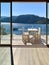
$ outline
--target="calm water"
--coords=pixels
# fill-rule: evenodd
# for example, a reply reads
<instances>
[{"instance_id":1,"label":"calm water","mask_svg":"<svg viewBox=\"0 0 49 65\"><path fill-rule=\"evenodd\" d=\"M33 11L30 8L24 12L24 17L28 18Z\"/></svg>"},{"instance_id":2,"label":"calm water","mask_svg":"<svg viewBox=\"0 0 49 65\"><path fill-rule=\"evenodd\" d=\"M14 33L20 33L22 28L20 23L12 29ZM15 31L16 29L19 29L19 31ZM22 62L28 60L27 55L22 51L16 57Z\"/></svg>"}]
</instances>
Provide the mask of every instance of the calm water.
<instances>
[{"instance_id":1,"label":"calm water","mask_svg":"<svg viewBox=\"0 0 49 65\"><path fill-rule=\"evenodd\" d=\"M25 30L23 31L28 31L28 28L39 28L40 27L42 32L40 33L44 35L45 33L46 35L46 24L24 24L12 23L12 33L14 34L21 35L22 34L22 30L20 29L24 28ZM5 29L5 33L6 31L9 35L10 31L10 23L1 23L1 27L2 25ZM48 25L48 35L49 33L49 23ZM18 28L18 30L13 30L13 28Z\"/></svg>"}]
</instances>

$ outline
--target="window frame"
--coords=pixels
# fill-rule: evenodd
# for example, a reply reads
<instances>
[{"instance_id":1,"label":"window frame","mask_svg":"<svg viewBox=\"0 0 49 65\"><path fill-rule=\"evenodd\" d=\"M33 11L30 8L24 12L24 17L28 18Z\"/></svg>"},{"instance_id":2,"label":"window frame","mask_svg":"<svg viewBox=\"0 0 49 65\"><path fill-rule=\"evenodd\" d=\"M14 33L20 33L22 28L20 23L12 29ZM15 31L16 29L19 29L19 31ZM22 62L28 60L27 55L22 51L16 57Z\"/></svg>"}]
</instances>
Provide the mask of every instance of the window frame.
<instances>
[{"instance_id":1,"label":"window frame","mask_svg":"<svg viewBox=\"0 0 49 65\"><path fill-rule=\"evenodd\" d=\"M12 45L12 2L10 2L10 34L11 36L10 36L10 44L0 44L0 47L10 47L10 52L11 52L11 65L14 65L14 60L13 60L13 52L12 49L14 47L15 48L15 47L18 47L18 48L24 48L24 47L26 48L29 47L29 48L33 48L32 46L29 45L28 46L24 46L24 45ZM46 44L49 44L47 42L48 41L48 36L47 35L48 35L48 25L47 24L48 24L47 19L48 18L48 3L46 2ZM0 18L1 18L1 11L0 11ZM1 25L1 22L0 22L0 25ZM47 45L49 47L49 45ZM1 8L1 5L0 8ZM0 42L1 43L1 41ZM1 2L0 2L1 3ZM0 9L1 10L1 9ZM1 40L1 39L0 40Z\"/></svg>"}]
</instances>

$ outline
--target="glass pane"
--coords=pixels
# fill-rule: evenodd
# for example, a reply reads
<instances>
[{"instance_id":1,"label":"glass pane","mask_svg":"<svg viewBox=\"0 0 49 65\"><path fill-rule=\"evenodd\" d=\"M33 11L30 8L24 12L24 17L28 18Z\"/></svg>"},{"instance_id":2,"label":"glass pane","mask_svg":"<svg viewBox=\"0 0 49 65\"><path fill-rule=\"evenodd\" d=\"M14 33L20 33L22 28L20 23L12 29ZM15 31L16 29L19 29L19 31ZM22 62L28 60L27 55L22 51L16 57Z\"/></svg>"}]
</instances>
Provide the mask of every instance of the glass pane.
<instances>
[{"instance_id":1,"label":"glass pane","mask_svg":"<svg viewBox=\"0 0 49 65\"><path fill-rule=\"evenodd\" d=\"M46 3L45 2L23 2L23 3L22 2L12 2L12 32L13 34L12 35L13 35L12 42L13 45L32 45L37 43L38 44L38 43L43 45L46 45ZM37 34L40 34L36 37L36 32ZM38 32L38 33L37 32ZM37 40L38 40L38 41Z\"/></svg>"},{"instance_id":2,"label":"glass pane","mask_svg":"<svg viewBox=\"0 0 49 65\"><path fill-rule=\"evenodd\" d=\"M13 53L14 61L14 65L49 65L49 48L13 48Z\"/></svg>"},{"instance_id":3,"label":"glass pane","mask_svg":"<svg viewBox=\"0 0 49 65\"><path fill-rule=\"evenodd\" d=\"M0 47L0 65L11 65L11 59L10 48L8 47Z\"/></svg>"},{"instance_id":4,"label":"glass pane","mask_svg":"<svg viewBox=\"0 0 49 65\"><path fill-rule=\"evenodd\" d=\"M49 19L48 21L48 45L49 43ZM48 20L49 18L49 2L48 4Z\"/></svg>"},{"instance_id":5,"label":"glass pane","mask_svg":"<svg viewBox=\"0 0 49 65\"><path fill-rule=\"evenodd\" d=\"M1 3L1 44L10 44L10 3Z\"/></svg>"}]
</instances>

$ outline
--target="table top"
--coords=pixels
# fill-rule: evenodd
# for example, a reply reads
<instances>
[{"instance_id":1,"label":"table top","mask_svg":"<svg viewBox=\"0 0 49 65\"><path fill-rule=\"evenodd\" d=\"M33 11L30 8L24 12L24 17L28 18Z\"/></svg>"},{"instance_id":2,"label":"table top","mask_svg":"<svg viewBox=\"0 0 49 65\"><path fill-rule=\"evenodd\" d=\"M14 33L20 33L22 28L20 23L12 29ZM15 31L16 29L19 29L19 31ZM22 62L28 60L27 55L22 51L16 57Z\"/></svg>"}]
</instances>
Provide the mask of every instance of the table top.
<instances>
[{"instance_id":1,"label":"table top","mask_svg":"<svg viewBox=\"0 0 49 65\"><path fill-rule=\"evenodd\" d=\"M28 28L28 31L32 31L37 32L39 30L35 28L31 29L33 28Z\"/></svg>"}]
</instances>

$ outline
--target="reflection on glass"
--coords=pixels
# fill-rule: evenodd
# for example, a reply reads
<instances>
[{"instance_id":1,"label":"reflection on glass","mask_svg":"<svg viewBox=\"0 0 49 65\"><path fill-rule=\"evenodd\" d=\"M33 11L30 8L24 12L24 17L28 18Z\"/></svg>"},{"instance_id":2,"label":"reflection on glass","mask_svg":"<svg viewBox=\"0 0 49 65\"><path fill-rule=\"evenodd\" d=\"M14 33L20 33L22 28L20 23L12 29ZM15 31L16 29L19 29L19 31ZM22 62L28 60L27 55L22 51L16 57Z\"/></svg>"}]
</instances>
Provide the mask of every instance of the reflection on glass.
<instances>
[{"instance_id":1,"label":"reflection on glass","mask_svg":"<svg viewBox=\"0 0 49 65\"><path fill-rule=\"evenodd\" d=\"M1 44L10 44L10 3L1 3Z\"/></svg>"},{"instance_id":2,"label":"reflection on glass","mask_svg":"<svg viewBox=\"0 0 49 65\"><path fill-rule=\"evenodd\" d=\"M49 23L48 26L48 39L47 42L48 40L47 44L49 45Z\"/></svg>"},{"instance_id":3,"label":"reflection on glass","mask_svg":"<svg viewBox=\"0 0 49 65\"><path fill-rule=\"evenodd\" d=\"M0 44L1 44L1 27L0 27ZM1 25L0 25L1 26Z\"/></svg>"},{"instance_id":4,"label":"reflection on glass","mask_svg":"<svg viewBox=\"0 0 49 65\"><path fill-rule=\"evenodd\" d=\"M49 64L49 49L47 48L13 48L13 55L14 61L14 65L39 65L37 64L41 65L39 64L46 65L47 62L47 65ZM44 61L45 61L45 62L44 63Z\"/></svg>"},{"instance_id":5,"label":"reflection on glass","mask_svg":"<svg viewBox=\"0 0 49 65\"><path fill-rule=\"evenodd\" d=\"M1 23L1 44L10 44L10 23L7 23L3 22L5 23Z\"/></svg>"},{"instance_id":6,"label":"reflection on glass","mask_svg":"<svg viewBox=\"0 0 49 65\"><path fill-rule=\"evenodd\" d=\"M1 43L1 22L0 24L0 45Z\"/></svg>"},{"instance_id":7,"label":"reflection on glass","mask_svg":"<svg viewBox=\"0 0 49 65\"><path fill-rule=\"evenodd\" d=\"M11 65L11 57L10 54L11 56L10 52L10 48L6 47L8 48L4 47L0 47L0 65Z\"/></svg>"},{"instance_id":8,"label":"reflection on glass","mask_svg":"<svg viewBox=\"0 0 49 65\"><path fill-rule=\"evenodd\" d=\"M1 42L1 2L0 4L0 44Z\"/></svg>"},{"instance_id":9,"label":"reflection on glass","mask_svg":"<svg viewBox=\"0 0 49 65\"><path fill-rule=\"evenodd\" d=\"M12 3L12 15L13 17L12 17L12 32L13 34L12 35L13 35L12 42L13 45L25 45L26 44L26 45L32 45L33 43L36 43L36 42L34 42L35 41L34 34L33 34L34 32L31 33L33 35L30 35L30 33L29 33L28 29L37 29L39 31L39 28L40 28L40 32L41 33L40 36L41 36L40 41L39 41L39 38L38 38L39 36L37 36L39 43L46 45L46 19L45 18L46 18L46 3L44 2L42 3L41 2L39 3L39 2L36 3L36 2L35 3L32 2L32 3L30 2L29 4L28 2L22 3L22 2L21 3L20 2L14 2ZM36 30L35 30L35 33L36 33ZM26 33L26 36L25 36L25 33ZM30 40L32 41L30 42ZM16 7L15 7L16 6ZM23 34L24 34L24 35ZM36 34L35 34L36 35ZM38 42L37 43L38 43Z\"/></svg>"}]
</instances>

